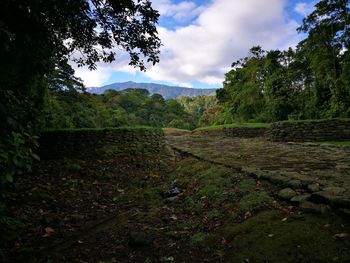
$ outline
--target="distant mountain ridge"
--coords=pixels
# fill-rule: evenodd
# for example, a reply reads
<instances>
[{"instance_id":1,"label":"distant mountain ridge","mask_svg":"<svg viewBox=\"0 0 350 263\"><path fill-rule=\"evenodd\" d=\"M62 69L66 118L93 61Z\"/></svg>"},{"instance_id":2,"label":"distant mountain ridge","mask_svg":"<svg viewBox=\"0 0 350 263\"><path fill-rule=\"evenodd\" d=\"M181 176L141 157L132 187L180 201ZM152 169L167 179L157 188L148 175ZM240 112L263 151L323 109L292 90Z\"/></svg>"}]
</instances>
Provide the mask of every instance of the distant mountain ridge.
<instances>
[{"instance_id":1,"label":"distant mountain ridge","mask_svg":"<svg viewBox=\"0 0 350 263\"><path fill-rule=\"evenodd\" d=\"M98 94L103 94L107 90L111 89L113 90L120 91L124 90L128 88L135 88L146 89L152 94L156 93L162 95L166 99L170 99L185 96L191 97L201 95L214 95L217 89L207 89L189 88L174 86L165 85L153 83L138 83L130 81L129 82L115 83L107 85L100 87L93 87L87 88L87 92Z\"/></svg>"}]
</instances>

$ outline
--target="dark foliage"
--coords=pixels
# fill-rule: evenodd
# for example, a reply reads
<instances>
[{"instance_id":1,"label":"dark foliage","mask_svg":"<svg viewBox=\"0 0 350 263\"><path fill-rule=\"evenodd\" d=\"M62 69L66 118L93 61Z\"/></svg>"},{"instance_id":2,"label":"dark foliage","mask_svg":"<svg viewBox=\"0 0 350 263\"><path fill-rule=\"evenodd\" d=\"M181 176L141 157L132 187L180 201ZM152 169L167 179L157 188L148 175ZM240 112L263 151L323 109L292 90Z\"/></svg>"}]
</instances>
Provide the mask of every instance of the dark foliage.
<instances>
[{"instance_id":1,"label":"dark foliage","mask_svg":"<svg viewBox=\"0 0 350 263\"><path fill-rule=\"evenodd\" d=\"M80 66L86 65L91 69L95 68L98 61L110 62L115 59L115 47L121 48L130 54L130 64L144 70L146 63L158 63L160 41L157 35L156 24L159 16L158 12L152 9L150 1L116 0L100 1L74 0L61 1L55 0L5 0L0 2L0 115L1 131L0 168L1 180L12 181L12 175L21 171L22 167L29 167L33 155L32 151L41 115L44 95L48 87L60 90L71 90L82 89L82 84L74 76L74 71L67 63L70 58Z\"/></svg>"}]
</instances>

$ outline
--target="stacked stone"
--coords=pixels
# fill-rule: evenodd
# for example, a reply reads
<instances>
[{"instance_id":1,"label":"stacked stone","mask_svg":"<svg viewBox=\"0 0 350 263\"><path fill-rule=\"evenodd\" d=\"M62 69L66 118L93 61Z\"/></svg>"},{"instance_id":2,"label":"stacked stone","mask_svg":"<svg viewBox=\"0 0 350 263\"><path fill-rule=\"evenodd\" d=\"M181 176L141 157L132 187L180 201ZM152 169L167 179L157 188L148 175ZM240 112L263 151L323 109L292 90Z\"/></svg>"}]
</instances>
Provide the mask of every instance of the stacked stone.
<instances>
[{"instance_id":1,"label":"stacked stone","mask_svg":"<svg viewBox=\"0 0 350 263\"><path fill-rule=\"evenodd\" d=\"M267 128L257 128L239 127L234 127L230 128L225 128L223 129L225 136L231 137L246 138L250 138L261 137L265 136L266 132L267 132Z\"/></svg>"},{"instance_id":2,"label":"stacked stone","mask_svg":"<svg viewBox=\"0 0 350 263\"><path fill-rule=\"evenodd\" d=\"M119 129L107 129L97 130L91 129L63 130L51 131L42 133L39 142L40 144L39 153L42 159L57 159L70 158L97 159L103 157L105 155L116 156L126 154L130 155L151 154L159 154L163 152L165 147L165 137L161 129L135 128L121 128Z\"/></svg>"},{"instance_id":3,"label":"stacked stone","mask_svg":"<svg viewBox=\"0 0 350 263\"><path fill-rule=\"evenodd\" d=\"M288 141L295 142L325 141L346 140L350 140L350 119L330 119L326 120L300 121L289 121L273 123L269 129L267 133L269 139L273 141L280 141L284 142Z\"/></svg>"}]
</instances>

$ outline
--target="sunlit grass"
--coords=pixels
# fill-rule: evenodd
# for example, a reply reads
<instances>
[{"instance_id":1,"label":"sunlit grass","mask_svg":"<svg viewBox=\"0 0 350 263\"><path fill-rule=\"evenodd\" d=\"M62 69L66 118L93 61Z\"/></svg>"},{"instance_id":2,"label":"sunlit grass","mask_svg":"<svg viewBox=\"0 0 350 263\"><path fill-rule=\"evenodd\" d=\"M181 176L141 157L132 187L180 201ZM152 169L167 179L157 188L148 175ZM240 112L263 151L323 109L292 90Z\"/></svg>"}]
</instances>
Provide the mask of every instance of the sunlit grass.
<instances>
[{"instance_id":1,"label":"sunlit grass","mask_svg":"<svg viewBox=\"0 0 350 263\"><path fill-rule=\"evenodd\" d=\"M269 123L235 123L231 124L217 125L205 127L202 127L198 128L194 131L200 131L209 130L207 131L214 130L219 130L225 128L266 128L270 127L271 124Z\"/></svg>"}]
</instances>

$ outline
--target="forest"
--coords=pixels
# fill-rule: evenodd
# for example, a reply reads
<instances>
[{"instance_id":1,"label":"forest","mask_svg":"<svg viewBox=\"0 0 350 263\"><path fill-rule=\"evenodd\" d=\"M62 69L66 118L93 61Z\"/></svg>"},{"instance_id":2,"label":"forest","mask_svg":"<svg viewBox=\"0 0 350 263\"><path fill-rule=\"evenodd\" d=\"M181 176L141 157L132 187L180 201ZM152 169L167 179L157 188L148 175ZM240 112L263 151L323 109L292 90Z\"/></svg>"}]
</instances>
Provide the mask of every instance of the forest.
<instances>
[{"instance_id":1,"label":"forest","mask_svg":"<svg viewBox=\"0 0 350 263\"><path fill-rule=\"evenodd\" d=\"M69 91L60 91L49 90L45 97L43 110L42 127L43 130L53 129L82 128L101 128L112 127L135 126L170 127L192 130L202 125L209 124L205 112L216 104L216 100L215 96L181 97L177 99L173 99L165 100L161 95L157 94L152 95L145 89L126 89L122 91L109 90L100 95L92 94L85 92L79 92L75 90Z\"/></svg>"}]
</instances>

